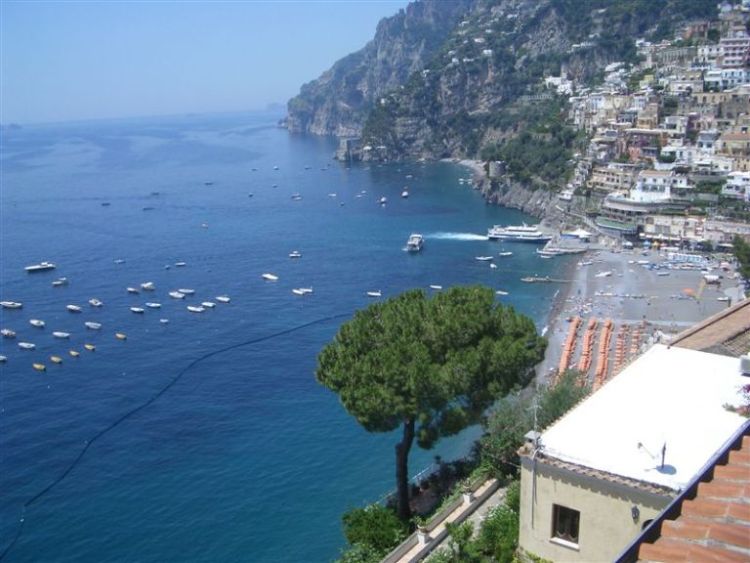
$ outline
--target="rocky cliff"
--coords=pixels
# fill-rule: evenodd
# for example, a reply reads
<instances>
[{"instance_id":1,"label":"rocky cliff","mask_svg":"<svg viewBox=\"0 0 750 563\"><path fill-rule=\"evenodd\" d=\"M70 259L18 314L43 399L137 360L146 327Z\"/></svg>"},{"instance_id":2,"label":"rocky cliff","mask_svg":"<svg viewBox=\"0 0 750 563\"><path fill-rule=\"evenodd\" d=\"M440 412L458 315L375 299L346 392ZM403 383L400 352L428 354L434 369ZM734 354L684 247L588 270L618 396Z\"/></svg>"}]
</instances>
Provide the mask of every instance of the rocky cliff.
<instances>
[{"instance_id":1,"label":"rocky cliff","mask_svg":"<svg viewBox=\"0 0 750 563\"><path fill-rule=\"evenodd\" d=\"M356 136L360 134L367 116L380 96L403 85L412 74L422 70L456 27L462 16L473 5L474 0L425 0L409 4L406 9L391 17L381 20L373 40L362 49L338 61L319 78L302 86L299 95L289 101L286 125L291 132L307 132L321 135Z\"/></svg>"}]
</instances>

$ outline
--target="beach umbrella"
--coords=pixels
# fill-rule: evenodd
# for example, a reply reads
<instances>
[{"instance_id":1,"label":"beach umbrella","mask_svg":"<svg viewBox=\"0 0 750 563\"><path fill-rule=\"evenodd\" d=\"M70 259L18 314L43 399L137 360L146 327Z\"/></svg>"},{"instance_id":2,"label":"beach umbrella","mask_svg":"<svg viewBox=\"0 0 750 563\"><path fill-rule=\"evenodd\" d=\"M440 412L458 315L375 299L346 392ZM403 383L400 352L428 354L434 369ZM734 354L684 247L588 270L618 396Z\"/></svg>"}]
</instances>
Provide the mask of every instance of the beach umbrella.
<instances>
[{"instance_id":1,"label":"beach umbrella","mask_svg":"<svg viewBox=\"0 0 750 563\"><path fill-rule=\"evenodd\" d=\"M693 296L695 293L695 291L691 288L685 288L681 291L686 295Z\"/></svg>"}]
</instances>

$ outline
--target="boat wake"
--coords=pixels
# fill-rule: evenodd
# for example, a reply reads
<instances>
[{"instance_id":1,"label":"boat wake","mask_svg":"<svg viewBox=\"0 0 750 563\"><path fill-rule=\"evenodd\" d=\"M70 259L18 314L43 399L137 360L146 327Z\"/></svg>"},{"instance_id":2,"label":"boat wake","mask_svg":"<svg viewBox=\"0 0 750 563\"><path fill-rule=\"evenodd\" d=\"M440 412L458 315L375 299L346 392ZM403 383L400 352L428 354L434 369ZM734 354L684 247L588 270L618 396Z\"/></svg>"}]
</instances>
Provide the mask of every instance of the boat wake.
<instances>
[{"instance_id":1,"label":"boat wake","mask_svg":"<svg viewBox=\"0 0 750 563\"><path fill-rule=\"evenodd\" d=\"M443 232L438 232L434 233L426 234L426 238L442 240L474 241L483 241L488 240L488 236L471 233Z\"/></svg>"}]
</instances>

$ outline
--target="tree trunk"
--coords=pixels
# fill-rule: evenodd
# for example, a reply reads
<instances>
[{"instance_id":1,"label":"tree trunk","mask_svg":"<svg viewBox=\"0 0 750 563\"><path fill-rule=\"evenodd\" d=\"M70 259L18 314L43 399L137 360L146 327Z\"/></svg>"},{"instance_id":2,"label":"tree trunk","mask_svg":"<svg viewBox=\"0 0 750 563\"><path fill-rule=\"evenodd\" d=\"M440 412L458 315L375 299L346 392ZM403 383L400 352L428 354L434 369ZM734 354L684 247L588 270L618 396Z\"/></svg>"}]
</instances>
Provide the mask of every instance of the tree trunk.
<instances>
[{"instance_id":1,"label":"tree trunk","mask_svg":"<svg viewBox=\"0 0 750 563\"><path fill-rule=\"evenodd\" d=\"M408 463L408 457L414 438L414 428L415 424L413 419L404 419L403 434L402 441L397 444L395 448L396 452L396 471L397 493L397 512L400 519L406 522L411 516L411 511L409 503L409 486Z\"/></svg>"}]
</instances>

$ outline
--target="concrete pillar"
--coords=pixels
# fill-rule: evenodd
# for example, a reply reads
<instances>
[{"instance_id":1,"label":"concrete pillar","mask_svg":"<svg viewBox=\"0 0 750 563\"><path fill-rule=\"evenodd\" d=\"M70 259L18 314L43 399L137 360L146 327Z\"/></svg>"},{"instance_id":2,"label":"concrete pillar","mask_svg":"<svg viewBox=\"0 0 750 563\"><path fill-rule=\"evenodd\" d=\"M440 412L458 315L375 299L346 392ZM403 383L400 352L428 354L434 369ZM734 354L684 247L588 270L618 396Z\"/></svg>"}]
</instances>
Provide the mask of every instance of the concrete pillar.
<instances>
[{"instance_id":1,"label":"concrete pillar","mask_svg":"<svg viewBox=\"0 0 750 563\"><path fill-rule=\"evenodd\" d=\"M423 546L430 542L433 539L429 535L427 528L423 526L417 527L417 533L418 545Z\"/></svg>"}]
</instances>

